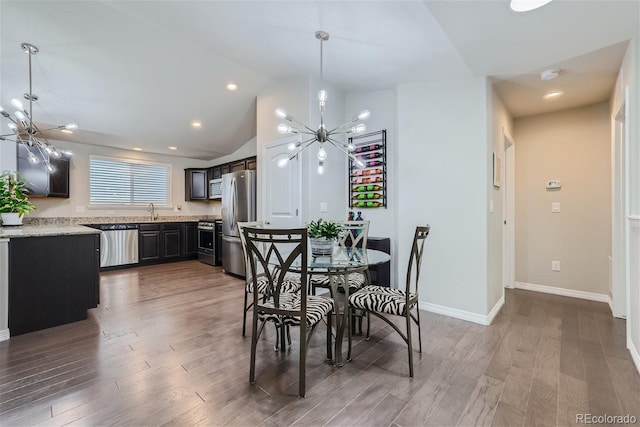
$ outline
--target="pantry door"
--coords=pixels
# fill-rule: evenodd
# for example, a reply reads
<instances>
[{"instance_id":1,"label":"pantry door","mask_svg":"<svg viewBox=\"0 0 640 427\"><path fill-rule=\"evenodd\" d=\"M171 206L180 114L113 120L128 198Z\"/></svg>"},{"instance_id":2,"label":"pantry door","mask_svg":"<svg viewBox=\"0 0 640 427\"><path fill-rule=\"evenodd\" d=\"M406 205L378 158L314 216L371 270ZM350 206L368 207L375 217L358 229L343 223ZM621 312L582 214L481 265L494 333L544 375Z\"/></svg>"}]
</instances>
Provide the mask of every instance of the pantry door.
<instances>
[{"instance_id":1,"label":"pantry door","mask_svg":"<svg viewBox=\"0 0 640 427\"><path fill-rule=\"evenodd\" d=\"M301 161L297 158L292 159L283 167L278 167L278 162L291 154L288 148L289 144L299 142L301 136L295 136L273 142L263 148L263 160L262 165L263 175L261 192L263 212L262 218L267 226L275 228L292 228L301 226Z\"/></svg>"}]
</instances>

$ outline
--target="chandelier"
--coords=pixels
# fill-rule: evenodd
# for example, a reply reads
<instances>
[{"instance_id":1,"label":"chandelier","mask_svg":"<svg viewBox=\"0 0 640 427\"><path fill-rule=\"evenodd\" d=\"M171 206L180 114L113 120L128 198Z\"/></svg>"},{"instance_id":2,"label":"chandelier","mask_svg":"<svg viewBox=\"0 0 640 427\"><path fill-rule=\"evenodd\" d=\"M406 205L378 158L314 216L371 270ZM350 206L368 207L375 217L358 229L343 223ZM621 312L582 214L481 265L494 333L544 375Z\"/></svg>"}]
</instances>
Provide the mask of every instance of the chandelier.
<instances>
[{"instance_id":1,"label":"chandelier","mask_svg":"<svg viewBox=\"0 0 640 427\"><path fill-rule=\"evenodd\" d=\"M11 104L15 109L14 116L10 114L0 106L0 114L9 120L8 126L12 133L0 135L0 140L6 140L21 144L25 147L29 161L33 163L39 163L39 158L33 153L38 151L46 167L51 172L55 171L50 162L50 156L56 158L61 157L62 153L58 150L44 137L43 133L52 130L58 130L70 132L79 126L73 123L40 130L33 119L32 105L34 101L38 101L38 96L33 94L32 85L32 56L38 54L39 50L37 47L29 43L21 43L21 49L29 55L29 92L24 94L24 98L28 101L28 111L19 99L15 98L11 100Z\"/></svg>"},{"instance_id":2,"label":"chandelier","mask_svg":"<svg viewBox=\"0 0 640 427\"><path fill-rule=\"evenodd\" d=\"M298 121L281 108L275 110L276 116L301 126L303 128L298 128L285 124L280 124L277 129L280 134L299 134L310 135L311 137L296 143L289 144L290 155L278 161L278 167L284 167L291 160L295 158L303 151L315 143L319 143L317 155L318 161L318 173L322 174L324 170L324 163L327 157L327 153L324 144L331 144L346 155L360 168L365 166L364 162L353 155L354 146L335 138L339 135L363 133L367 129L363 123L356 124L356 122L367 120L370 116L370 112L366 109L345 123L333 129L327 129L324 122L324 112L328 94L323 88L323 43L329 39L329 34L324 31L316 31L315 36L320 42L320 83L321 89L318 94L320 117L320 123L316 131Z\"/></svg>"}]
</instances>

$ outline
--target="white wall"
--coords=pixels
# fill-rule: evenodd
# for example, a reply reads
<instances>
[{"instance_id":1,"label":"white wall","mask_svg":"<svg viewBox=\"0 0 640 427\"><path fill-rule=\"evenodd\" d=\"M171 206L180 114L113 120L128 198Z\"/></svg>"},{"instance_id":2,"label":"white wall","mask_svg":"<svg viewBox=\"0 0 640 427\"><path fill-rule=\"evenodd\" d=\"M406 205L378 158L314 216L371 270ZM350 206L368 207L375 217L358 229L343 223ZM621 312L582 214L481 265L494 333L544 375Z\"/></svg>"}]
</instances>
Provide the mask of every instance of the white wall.
<instances>
[{"instance_id":1,"label":"white wall","mask_svg":"<svg viewBox=\"0 0 640 427\"><path fill-rule=\"evenodd\" d=\"M370 236L390 238L392 260L390 265L391 273L391 286L396 287L397 281L397 207L398 193L396 160L395 155L397 143L395 120L396 113L395 96L395 91L385 90L386 91L363 92L348 93L346 96L344 121L348 120L361 111L366 109L371 112L371 118L365 122L368 133L387 129L387 208L379 208L361 209L364 219L370 220ZM406 270L406 265L402 268Z\"/></svg>"},{"instance_id":2,"label":"white wall","mask_svg":"<svg viewBox=\"0 0 640 427\"><path fill-rule=\"evenodd\" d=\"M387 209L379 208L362 209L363 217L371 221L369 234L373 236L386 237L393 237L395 233L395 210L397 195L395 174L396 172L394 152L397 144L395 136L395 92L391 90L386 91L364 92L349 93L346 97L344 122L348 120L363 110L368 109L371 113L370 119L364 122L367 127L367 132L373 132L387 129L387 165L388 205Z\"/></svg>"},{"instance_id":3,"label":"white wall","mask_svg":"<svg viewBox=\"0 0 640 427\"><path fill-rule=\"evenodd\" d=\"M231 154L216 158L211 162L207 164L210 166L215 166L235 161L236 160L243 159L257 155L257 144L256 137L254 137L239 148Z\"/></svg>"},{"instance_id":4,"label":"white wall","mask_svg":"<svg viewBox=\"0 0 640 427\"><path fill-rule=\"evenodd\" d=\"M16 147L14 142L8 141L0 141L0 172L5 171L15 171L17 168L17 162Z\"/></svg>"},{"instance_id":5,"label":"white wall","mask_svg":"<svg viewBox=\"0 0 640 427\"><path fill-rule=\"evenodd\" d=\"M317 80L306 77L302 78L291 78L276 80L257 96L257 137L258 169L264 168L260 154L264 146L285 137L277 132L277 124L284 122L274 115L275 108L282 108L299 121L313 129L319 125L319 116L317 96L320 84ZM315 144L308 149L303 151L300 156L302 167L301 185L302 191L301 211L302 224L319 217L330 219L346 219L346 171L347 165L345 156L333 147L327 146L328 158L325 164L325 174L317 175L317 155L318 145ZM325 122L328 128L340 125L344 116L344 93L329 85L324 85L329 94L325 114ZM320 214L320 202L327 202L328 212ZM263 194L263 181L259 178L257 188L259 194ZM258 205L259 217L262 213L262 204L260 199Z\"/></svg>"},{"instance_id":6,"label":"white wall","mask_svg":"<svg viewBox=\"0 0 640 427\"><path fill-rule=\"evenodd\" d=\"M256 143L258 156L257 165L259 171L265 170L264 160L261 155L264 147L276 141L282 140L285 136L277 133L277 126L284 121L277 118L274 113L276 108L282 108L304 124L309 122L308 98L309 94L309 78L303 77L278 79L271 82L266 89L260 92L257 98L256 116L257 124ZM257 195L266 194L262 180L262 174L260 173L257 180ZM260 195L257 201L257 213L258 219L262 219L263 207ZM303 193L302 207L307 205L306 191ZM303 174L303 189L306 181ZM303 153L302 158L307 154Z\"/></svg>"},{"instance_id":7,"label":"white wall","mask_svg":"<svg viewBox=\"0 0 640 427\"><path fill-rule=\"evenodd\" d=\"M506 176L502 176L503 185L500 189L493 186L493 151L502 158L503 166L507 160L504 153L503 134L513 135L513 120L506 108L501 98L492 85L488 83L488 145L486 158L487 162L487 181L486 185L489 190L488 196L487 217L488 242L487 251L488 262L487 291L487 308L489 312L496 306L504 294L503 261L503 194L505 190ZM493 203L493 214L490 208Z\"/></svg>"},{"instance_id":8,"label":"white wall","mask_svg":"<svg viewBox=\"0 0 640 427\"><path fill-rule=\"evenodd\" d=\"M516 119L514 136L517 142L516 167L516 281L602 295L604 299L608 293L609 258L611 243L611 181L609 104L605 103ZM561 180L562 187L558 190L546 190L546 181ZM551 271L551 260L561 261L561 271ZM551 213L552 202L560 203L560 213Z\"/></svg>"},{"instance_id":9,"label":"white wall","mask_svg":"<svg viewBox=\"0 0 640 427\"><path fill-rule=\"evenodd\" d=\"M628 147L626 155L627 169L625 196L627 200L627 217L623 227L627 242L626 246L625 269L625 282L628 282L627 309L627 343L637 368L640 372L640 65L640 40L637 36L630 43L623 62L612 99L612 106L615 110L624 98L624 94L627 89L629 94L626 120L628 128Z\"/></svg>"},{"instance_id":10,"label":"white wall","mask_svg":"<svg viewBox=\"0 0 640 427\"><path fill-rule=\"evenodd\" d=\"M347 220L347 158L341 151L329 144L324 144L327 154L327 158L324 163L325 172L321 176L317 172L318 161L317 156L319 144L315 143L307 150L307 154L303 161L303 177L306 169L306 185L303 189L303 194L307 193L307 203L303 208L303 221L307 222L313 219L321 218L339 220ZM344 123L345 107L345 98L344 93L326 82L323 87L328 93L324 115L325 124L328 129L332 129ZM317 93L321 88L319 80L311 78L308 95L309 122L305 123L312 129L317 129L320 122L320 114ZM320 202L327 203L328 211L324 213L320 212ZM337 140L344 142L344 136L335 136Z\"/></svg>"},{"instance_id":11,"label":"white wall","mask_svg":"<svg viewBox=\"0 0 640 427\"><path fill-rule=\"evenodd\" d=\"M398 182L398 204L397 211L399 283L404 283L409 255L415 226L431 224L431 232L426 242L420 287L420 302L462 311L476 318L487 315L487 166L487 83L484 78L463 80L402 84L397 87L397 149L395 153Z\"/></svg>"},{"instance_id":12,"label":"white wall","mask_svg":"<svg viewBox=\"0 0 640 427\"><path fill-rule=\"evenodd\" d=\"M97 155L154 161L171 164L172 169L171 180L171 201L173 207L180 206L181 210L177 213L172 209L157 209L158 216L206 215L214 213L212 204L208 202L185 202L184 169L192 167L206 167L208 162L200 160L115 149L105 147L57 141L50 141L59 149L72 151L75 155L71 158L70 177L70 197L67 199L34 197L30 199L38 209L29 215L35 217L80 217L103 216L143 216L147 214L145 207L134 209L89 209L89 158L91 154ZM75 209L84 210L84 212L79 212Z\"/></svg>"}]
</instances>

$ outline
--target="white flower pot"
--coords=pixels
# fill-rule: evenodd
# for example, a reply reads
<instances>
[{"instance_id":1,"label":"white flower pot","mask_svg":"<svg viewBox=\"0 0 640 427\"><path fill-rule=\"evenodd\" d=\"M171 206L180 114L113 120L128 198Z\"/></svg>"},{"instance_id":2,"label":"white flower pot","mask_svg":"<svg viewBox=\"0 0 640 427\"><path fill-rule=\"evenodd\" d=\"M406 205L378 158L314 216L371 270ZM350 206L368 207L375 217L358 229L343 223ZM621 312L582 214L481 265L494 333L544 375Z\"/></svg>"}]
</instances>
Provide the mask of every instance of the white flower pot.
<instances>
[{"instance_id":1,"label":"white flower pot","mask_svg":"<svg viewBox=\"0 0 640 427\"><path fill-rule=\"evenodd\" d=\"M333 241L323 237L321 238L310 238L310 242L312 255L322 256L331 255L333 252Z\"/></svg>"},{"instance_id":2,"label":"white flower pot","mask_svg":"<svg viewBox=\"0 0 640 427\"><path fill-rule=\"evenodd\" d=\"M1 213L0 215L2 219L2 225L5 226L9 226L22 225L23 216L18 213Z\"/></svg>"}]
</instances>

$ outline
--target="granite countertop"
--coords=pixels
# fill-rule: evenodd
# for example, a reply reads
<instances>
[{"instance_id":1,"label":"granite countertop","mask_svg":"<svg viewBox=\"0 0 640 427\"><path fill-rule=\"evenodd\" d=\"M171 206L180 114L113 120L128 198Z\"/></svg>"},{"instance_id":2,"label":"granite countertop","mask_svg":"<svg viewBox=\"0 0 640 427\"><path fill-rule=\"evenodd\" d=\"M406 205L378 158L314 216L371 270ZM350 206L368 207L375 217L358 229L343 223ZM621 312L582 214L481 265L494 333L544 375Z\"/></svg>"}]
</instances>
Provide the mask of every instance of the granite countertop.
<instances>
[{"instance_id":1,"label":"granite countertop","mask_svg":"<svg viewBox=\"0 0 640 427\"><path fill-rule=\"evenodd\" d=\"M91 217L25 217L24 220L25 225L36 226L49 226L53 227L60 226L71 226L93 224L128 224L151 223L178 222L197 222L201 220L211 221L222 218L218 215L209 215L197 216L193 215L171 216L158 216L155 221L151 221L148 215L146 216L113 216Z\"/></svg>"},{"instance_id":2,"label":"granite countertop","mask_svg":"<svg viewBox=\"0 0 640 427\"><path fill-rule=\"evenodd\" d=\"M13 238L32 237L57 236L87 234L99 234L100 230L95 229L83 226L63 226L49 225L43 226L23 225L21 226L10 226L0 227L0 238Z\"/></svg>"}]
</instances>

